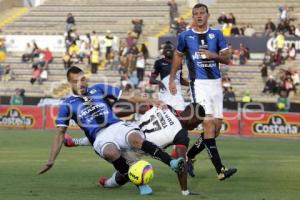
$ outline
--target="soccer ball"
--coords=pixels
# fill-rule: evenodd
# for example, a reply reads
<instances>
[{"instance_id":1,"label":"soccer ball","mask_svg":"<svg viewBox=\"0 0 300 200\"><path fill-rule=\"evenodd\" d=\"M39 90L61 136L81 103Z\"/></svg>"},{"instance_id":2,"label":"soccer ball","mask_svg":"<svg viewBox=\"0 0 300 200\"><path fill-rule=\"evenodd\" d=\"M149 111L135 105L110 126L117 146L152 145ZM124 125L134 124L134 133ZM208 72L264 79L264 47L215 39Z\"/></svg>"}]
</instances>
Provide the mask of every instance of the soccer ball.
<instances>
[{"instance_id":1,"label":"soccer ball","mask_svg":"<svg viewBox=\"0 0 300 200\"><path fill-rule=\"evenodd\" d=\"M139 160L130 167L129 170L128 175L131 182L136 185L140 185L147 184L152 180L154 175L154 171L151 164L148 162L143 160Z\"/></svg>"}]
</instances>

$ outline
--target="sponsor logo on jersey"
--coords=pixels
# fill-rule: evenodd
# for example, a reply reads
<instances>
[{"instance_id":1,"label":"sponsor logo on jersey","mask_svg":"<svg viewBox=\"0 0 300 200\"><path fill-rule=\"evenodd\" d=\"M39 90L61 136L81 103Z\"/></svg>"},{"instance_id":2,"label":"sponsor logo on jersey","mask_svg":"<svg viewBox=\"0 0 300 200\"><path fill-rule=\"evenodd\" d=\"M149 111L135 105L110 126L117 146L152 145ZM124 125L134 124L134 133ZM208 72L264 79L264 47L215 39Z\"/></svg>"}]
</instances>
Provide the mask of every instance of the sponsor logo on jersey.
<instances>
[{"instance_id":1,"label":"sponsor logo on jersey","mask_svg":"<svg viewBox=\"0 0 300 200\"><path fill-rule=\"evenodd\" d=\"M94 94L97 92L95 89L92 89L89 93L93 95Z\"/></svg>"},{"instance_id":2,"label":"sponsor logo on jersey","mask_svg":"<svg viewBox=\"0 0 300 200\"><path fill-rule=\"evenodd\" d=\"M30 115L26 115L22 113L19 109L15 108L11 108L4 114L0 114L0 127L31 127L33 126L35 122L34 117Z\"/></svg>"},{"instance_id":3,"label":"sponsor logo on jersey","mask_svg":"<svg viewBox=\"0 0 300 200\"><path fill-rule=\"evenodd\" d=\"M288 123L284 117L284 116L276 114L274 115L270 115L270 116L267 121L260 121L253 123L252 128L253 131L255 135L300 135L300 124L296 122L290 122Z\"/></svg>"}]
</instances>

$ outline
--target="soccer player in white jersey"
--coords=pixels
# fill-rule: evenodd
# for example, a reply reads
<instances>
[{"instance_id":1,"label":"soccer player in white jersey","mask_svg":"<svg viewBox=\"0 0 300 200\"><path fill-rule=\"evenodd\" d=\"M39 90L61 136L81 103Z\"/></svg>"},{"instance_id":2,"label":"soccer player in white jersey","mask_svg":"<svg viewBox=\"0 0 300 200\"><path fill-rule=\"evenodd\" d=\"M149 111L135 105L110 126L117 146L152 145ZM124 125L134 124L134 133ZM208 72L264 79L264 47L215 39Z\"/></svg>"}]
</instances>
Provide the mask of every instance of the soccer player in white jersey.
<instances>
[{"instance_id":1,"label":"soccer player in white jersey","mask_svg":"<svg viewBox=\"0 0 300 200\"><path fill-rule=\"evenodd\" d=\"M189 85L188 81L183 78L181 70L178 70L175 78L176 86L178 92L175 96L170 93L169 88L169 79L172 66L172 60L174 52L174 47L170 41L168 41L164 44L163 51L163 55L164 57L159 59L155 61L154 66L154 70L151 75L150 82L152 84L157 84L159 87L159 99L176 110L180 111L184 110L185 106L184 98L183 97L181 91L181 85L189 86L187 85ZM160 80L156 80L158 76L160 76Z\"/></svg>"},{"instance_id":2,"label":"soccer player in white jersey","mask_svg":"<svg viewBox=\"0 0 300 200\"><path fill-rule=\"evenodd\" d=\"M145 136L145 139L153 143L162 148L166 148L171 145L175 145L175 149L177 157L185 157L187 150L189 142L188 134L188 130L192 130L198 126L202 121L205 114L204 110L202 106L196 103L192 103L185 107L185 108L182 112L178 112L169 106L168 109L161 109L154 106L143 115L141 117L137 123L142 132ZM116 180L119 182L126 183L119 180L123 178L116 171L112 177L108 179L105 177L100 177L100 184L104 187L108 187L108 188L120 186ZM182 195L194 195L198 193L189 192L187 185L187 169L185 168L182 173L178 173L178 178L180 185ZM88 141L84 138L79 139L75 138L71 138L70 135L66 140L65 146L80 146L89 145ZM130 162L137 161L141 156L140 152L135 152L128 150L130 151L123 151L122 155Z\"/></svg>"},{"instance_id":3,"label":"soccer player in white jersey","mask_svg":"<svg viewBox=\"0 0 300 200\"><path fill-rule=\"evenodd\" d=\"M58 115L56 122L58 128L57 133L54 137L50 155L47 163L38 173L43 174L52 168L64 141L64 135L72 118L84 132L92 145L96 153L102 158L113 164L115 168L122 176L124 181L129 181L128 172L129 166L124 158L121 154L120 149L139 149L157 158L172 168L175 172L179 172L184 166L184 158L172 159L167 153L163 151L156 145L144 139L141 134L139 127L134 124L124 122L114 114L111 107L108 103L109 99L117 100L122 98L135 103L147 103L147 100L134 95L128 96L122 95L122 91L118 88L104 84L97 84L88 88L87 79L83 72L80 68L73 66L68 70L66 75L72 90L73 94L64 100L60 106ZM151 194L152 190L149 186L144 185L139 187L141 195Z\"/></svg>"},{"instance_id":4,"label":"soccer player in white jersey","mask_svg":"<svg viewBox=\"0 0 300 200\"><path fill-rule=\"evenodd\" d=\"M221 74L218 63L229 64L230 60L230 55L227 42L220 30L214 29L208 27L208 18L210 16L207 5L199 3L192 8L192 14L195 26L190 29L181 33L178 38L177 50L173 58L172 69L170 74L169 87L172 94L176 95L177 91L176 82L176 74L185 56L189 72L190 86L192 101L201 104L205 110L206 116L203 122L204 136L199 138L199 141L188 151L188 156L191 161L194 157L205 148L206 148L217 173L218 179L223 180L234 174L237 170L236 168L226 169L222 163L219 155L215 139L219 135L222 123L223 115L223 98L221 80Z\"/></svg>"}]
</instances>

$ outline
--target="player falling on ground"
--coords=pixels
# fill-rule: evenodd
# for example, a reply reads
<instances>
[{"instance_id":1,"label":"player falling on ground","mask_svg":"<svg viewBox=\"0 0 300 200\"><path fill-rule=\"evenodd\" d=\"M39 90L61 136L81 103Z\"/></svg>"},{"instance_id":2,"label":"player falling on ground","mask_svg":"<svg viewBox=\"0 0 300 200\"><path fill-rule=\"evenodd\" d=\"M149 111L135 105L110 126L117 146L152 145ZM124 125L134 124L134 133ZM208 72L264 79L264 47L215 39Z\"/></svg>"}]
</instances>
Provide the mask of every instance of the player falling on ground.
<instances>
[{"instance_id":1,"label":"player falling on ground","mask_svg":"<svg viewBox=\"0 0 300 200\"><path fill-rule=\"evenodd\" d=\"M169 106L168 109L162 109L155 107L153 107L144 114L137 123L140 128L145 136L145 139L153 143L162 148L166 148L171 145L175 145L175 149L177 157L185 157L188 146L189 141L188 134L188 130L192 130L198 126L202 121L202 120L205 115L203 107L200 104L192 103L187 106L182 112L178 113L173 108ZM188 190L187 183L187 171L186 166L181 173L178 173L178 179L180 184L182 195L193 195L198 193L193 193ZM120 184L116 180L122 179L122 176L120 177L119 173L115 172L111 178L102 177L100 180L100 184L104 187L108 187L108 188L120 186ZM86 138L79 138L79 139L69 136L65 138L65 146L71 147L74 146L80 146L91 145ZM124 151L122 155L129 160L133 162L140 158L140 154L130 151ZM125 181L118 181L121 182L125 184Z\"/></svg>"},{"instance_id":2,"label":"player falling on ground","mask_svg":"<svg viewBox=\"0 0 300 200\"><path fill-rule=\"evenodd\" d=\"M203 124L204 134L192 148L188 152L189 163L191 164L191 159L205 148L206 148L217 173L218 179L223 180L233 175L237 170L236 168L226 169L221 161L215 139L219 135L222 123L223 115L223 97L221 81L221 75L219 67L219 63L229 64L230 60L230 54L226 40L220 30L209 28L208 25L209 12L206 5L199 3L192 8L192 14L195 26L190 29L181 33L178 38L177 50L174 56L172 66L172 70L170 74L169 87L172 94L175 95L177 91L175 79L177 71L179 67L180 67L185 55L189 72L190 86L192 101L200 104L204 107L206 115Z\"/></svg>"},{"instance_id":3,"label":"player falling on ground","mask_svg":"<svg viewBox=\"0 0 300 200\"><path fill-rule=\"evenodd\" d=\"M91 87L88 87L87 79L80 68L73 66L67 72L67 79L71 87L73 93L70 97L66 98L60 106L58 115L56 122L58 129L57 133L54 137L49 159L47 163L37 174L43 174L53 167L55 161L60 151L64 141L64 135L71 119L73 119L84 132L92 145L96 153L102 158L112 163L115 168L123 178L123 181L129 181L128 172L129 166L124 157L120 154L120 149L129 149L133 148L141 150L148 153L155 158L157 158L169 166L176 172L181 171L184 166L184 158L173 159L165 152L155 145L143 138L138 126L132 123L128 123L121 120L113 113L111 107L108 103L109 99L117 100L121 98L124 98L131 102L138 103L154 103L135 95L127 96L122 95L122 91L118 88L109 85L101 84L97 84ZM151 194L152 190L149 186L144 185L139 187L141 195Z\"/></svg>"}]
</instances>

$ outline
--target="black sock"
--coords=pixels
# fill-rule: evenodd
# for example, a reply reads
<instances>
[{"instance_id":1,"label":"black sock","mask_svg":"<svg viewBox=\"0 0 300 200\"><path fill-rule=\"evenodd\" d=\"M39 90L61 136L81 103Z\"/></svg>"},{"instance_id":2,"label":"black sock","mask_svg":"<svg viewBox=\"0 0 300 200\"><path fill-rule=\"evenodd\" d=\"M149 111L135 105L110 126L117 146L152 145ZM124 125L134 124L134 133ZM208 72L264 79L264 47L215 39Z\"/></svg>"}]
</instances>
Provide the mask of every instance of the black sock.
<instances>
[{"instance_id":1,"label":"black sock","mask_svg":"<svg viewBox=\"0 0 300 200\"><path fill-rule=\"evenodd\" d=\"M116 177L116 182L120 185L124 185L125 183L129 181L128 174L129 166L126 161L126 159L121 156L116 160L112 162L112 163L115 168L119 173L119 175L120 175L118 179Z\"/></svg>"},{"instance_id":2,"label":"black sock","mask_svg":"<svg viewBox=\"0 0 300 200\"><path fill-rule=\"evenodd\" d=\"M205 145L204 145L202 137L199 137L199 138L188 151L187 156L190 159L194 159L196 155L200 153L205 149Z\"/></svg>"},{"instance_id":3,"label":"black sock","mask_svg":"<svg viewBox=\"0 0 300 200\"><path fill-rule=\"evenodd\" d=\"M149 154L156 159L160 160L169 166L170 166L170 162L172 159L169 154L168 154L165 152L160 148L154 144L146 140L145 140L142 145L142 146L141 150Z\"/></svg>"},{"instance_id":4,"label":"black sock","mask_svg":"<svg viewBox=\"0 0 300 200\"><path fill-rule=\"evenodd\" d=\"M218 174L221 172L221 168L223 167L218 151L216 144L216 142L214 138L210 138L212 139L203 139L203 143L204 143L210 158Z\"/></svg>"}]
</instances>

